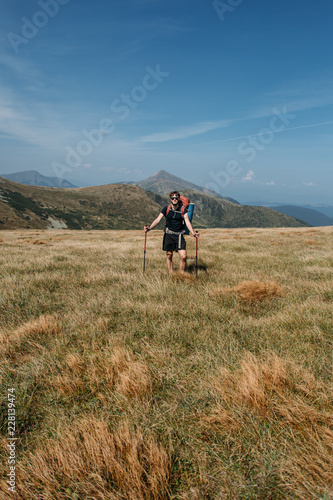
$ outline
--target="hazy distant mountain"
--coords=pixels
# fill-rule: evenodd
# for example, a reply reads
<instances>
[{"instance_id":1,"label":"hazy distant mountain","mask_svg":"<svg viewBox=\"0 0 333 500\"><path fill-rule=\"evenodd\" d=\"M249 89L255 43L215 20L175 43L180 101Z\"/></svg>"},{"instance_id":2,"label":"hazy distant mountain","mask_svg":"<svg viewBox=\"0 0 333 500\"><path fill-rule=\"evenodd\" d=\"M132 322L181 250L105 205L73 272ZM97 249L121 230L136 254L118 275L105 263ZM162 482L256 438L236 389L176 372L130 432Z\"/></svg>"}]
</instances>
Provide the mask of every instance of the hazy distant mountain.
<instances>
[{"instance_id":1,"label":"hazy distant mountain","mask_svg":"<svg viewBox=\"0 0 333 500\"><path fill-rule=\"evenodd\" d=\"M316 210L306 208L299 206L294 206L284 205L282 206L272 207L272 209L277 211L304 221L308 223L313 226L329 226L333 225L333 219Z\"/></svg>"},{"instance_id":2,"label":"hazy distant mountain","mask_svg":"<svg viewBox=\"0 0 333 500\"><path fill-rule=\"evenodd\" d=\"M136 185L114 184L81 188L73 188L65 189L35 186L30 186L0 178L0 229L31 228L106 229L142 229L144 224L152 222L160 212L162 206L168 204L169 198L150 191L146 191ZM227 200L197 191L182 190L195 204L193 223L195 228L270 227L294 227L309 226L306 223L265 207L251 207L235 204ZM164 226L161 221L160 228Z\"/></svg>"},{"instance_id":3,"label":"hazy distant mountain","mask_svg":"<svg viewBox=\"0 0 333 500\"><path fill-rule=\"evenodd\" d=\"M244 205L251 206L263 206L267 207L272 208L276 206L290 205L294 205L291 203L276 202L262 201L246 201L245 200Z\"/></svg>"},{"instance_id":4,"label":"hazy distant mountain","mask_svg":"<svg viewBox=\"0 0 333 500\"><path fill-rule=\"evenodd\" d=\"M327 205L318 204L315 204L311 205L301 205L305 208L308 208L314 210L315 210L327 216L332 219L333 219L333 206Z\"/></svg>"},{"instance_id":5,"label":"hazy distant mountain","mask_svg":"<svg viewBox=\"0 0 333 500\"><path fill-rule=\"evenodd\" d=\"M173 175L169 173L164 170L161 170L146 179L136 183L135 184L139 186L145 190L149 190L158 194L165 194L174 190L182 191L187 190L192 190L201 192L212 195L216 197L226 199L234 203L238 204L237 201L230 198L224 198L214 191L210 190L187 181L183 179Z\"/></svg>"},{"instance_id":6,"label":"hazy distant mountain","mask_svg":"<svg viewBox=\"0 0 333 500\"><path fill-rule=\"evenodd\" d=\"M333 225L333 206L326 205L322 204L304 205L290 204L274 202L252 201L254 202L247 202L248 205L253 206L264 206L278 211L305 221L314 226L326 226Z\"/></svg>"},{"instance_id":7,"label":"hazy distant mountain","mask_svg":"<svg viewBox=\"0 0 333 500\"><path fill-rule=\"evenodd\" d=\"M27 185L42 186L47 187L70 188L75 188L75 186L67 180L56 177L48 177L41 174L38 171L32 170L30 171L24 171L11 174L0 174L0 177L19 183Z\"/></svg>"}]
</instances>

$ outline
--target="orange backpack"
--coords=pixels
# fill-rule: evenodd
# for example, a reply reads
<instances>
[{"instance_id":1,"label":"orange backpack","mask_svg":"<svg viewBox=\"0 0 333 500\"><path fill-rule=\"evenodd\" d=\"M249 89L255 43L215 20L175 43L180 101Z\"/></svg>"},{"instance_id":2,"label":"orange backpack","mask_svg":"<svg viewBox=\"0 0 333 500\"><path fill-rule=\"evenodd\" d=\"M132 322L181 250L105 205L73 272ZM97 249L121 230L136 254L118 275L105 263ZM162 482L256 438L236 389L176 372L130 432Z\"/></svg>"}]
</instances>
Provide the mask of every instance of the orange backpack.
<instances>
[{"instance_id":1,"label":"orange backpack","mask_svg":"<svg viewBox=\"0 0 333 500\"><path fill-rule=\"evenodd\" d=\"M180 196L181 208L181 213L182 217L184 217L184 213L186 207L187 209L190 203L190 199L184 196ZM167 216L171 208L171 206L170 204L167 208L166 215Z\"/></svg>"},{"instance_id":2,"label":"orange backpack","mask_svg":"<svg viewBox=\"0 0 333 500\"><path fill-rule=\"evenodd\" d=\"M184 196L180 196L181 208L181 216L184 218L185 207L186 208L189 206L190 202L189 198L188 198ZM166 228L166 218L170 210L172 205L170 205L167 207L165 219L164 232ZM184 224L184 221L183 222Z\"/></svg>"}]
</instances>

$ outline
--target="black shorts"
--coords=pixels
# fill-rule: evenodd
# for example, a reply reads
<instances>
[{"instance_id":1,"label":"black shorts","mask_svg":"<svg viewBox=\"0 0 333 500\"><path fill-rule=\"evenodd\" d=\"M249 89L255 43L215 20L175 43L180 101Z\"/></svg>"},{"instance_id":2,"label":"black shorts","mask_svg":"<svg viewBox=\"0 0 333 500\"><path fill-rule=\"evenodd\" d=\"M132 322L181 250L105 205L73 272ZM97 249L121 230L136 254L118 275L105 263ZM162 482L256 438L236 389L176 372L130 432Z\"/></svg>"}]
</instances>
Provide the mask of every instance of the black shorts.
<instances>
[{"instance_id":1,"label":"black shorts","mask_svg":"<svg viewBox=\"0 0 333 500\"><path fill-rule=\"evenodd\" d=\"M165 251L178 252L179 248L179 236L170 234L164 233L163 241L163 245L162 247L163 251ZM181 235L181 240L180 249L182 250L186 250L186 241L183 235Z\"/></svg>"}]
</instances>

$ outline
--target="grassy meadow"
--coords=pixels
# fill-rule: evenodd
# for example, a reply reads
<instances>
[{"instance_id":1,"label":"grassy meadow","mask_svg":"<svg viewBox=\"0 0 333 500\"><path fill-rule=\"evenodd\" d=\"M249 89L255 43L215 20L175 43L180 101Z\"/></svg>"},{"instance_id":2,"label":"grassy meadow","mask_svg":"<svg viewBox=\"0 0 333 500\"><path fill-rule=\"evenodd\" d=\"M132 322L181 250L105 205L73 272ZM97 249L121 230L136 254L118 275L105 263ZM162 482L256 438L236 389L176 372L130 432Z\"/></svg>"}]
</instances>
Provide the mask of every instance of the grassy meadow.
<instances>
[{"instance_id":1,"label":"grassy meadow","mask_svg":"<svg viewBox=\"0 0 333 500\"><path fill-rule=\"evenodd\" d=\"M114 500L177 499L181 500L224 499L333 499L332 362L333 313L333 227L325 228L228 229L202 230L199 242L199 267L197 279L194 272L195 240L188 236L188 273L167 275L161 230L148 233L146 273L142 274L144 231L68 231L21 230L0 232L0 273L1 441L0 500ZM8 471L8 442L7 399L8 388L15 388L16 422L16 493L9 492L6 482Z\"/></svg>"}]
</instances>

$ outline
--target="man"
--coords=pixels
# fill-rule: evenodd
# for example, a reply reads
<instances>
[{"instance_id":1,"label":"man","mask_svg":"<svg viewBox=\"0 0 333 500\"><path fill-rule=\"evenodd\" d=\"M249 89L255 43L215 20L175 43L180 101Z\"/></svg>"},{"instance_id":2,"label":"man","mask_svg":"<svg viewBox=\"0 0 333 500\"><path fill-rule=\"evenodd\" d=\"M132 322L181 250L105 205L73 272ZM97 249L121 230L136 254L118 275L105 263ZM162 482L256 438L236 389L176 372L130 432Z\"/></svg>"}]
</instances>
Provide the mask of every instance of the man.
<instances>
[{"instance_id":1,"label":"man","mask_svg":"<svg viewBox=\"0 0 333 500\"><path fill-rule=\"evenodd\" d=\"M185 225L193 236L198 239L199 233L194 231L187 212L187 208L184 208L182 214L182 204L180 200L180 195L178 191L174 191L170 193L171 206L168 212L168 206L164 207L158 217L148 226L144 226L145 233L149 231L159 224L162 218L166 216L166 223L162 249L166 251L167 259L167 266L169 273L173 273L173 251L178 252L180 257L180 272L184 272L186 264L186 242L183 235L185 232Z\"/></svg>"}]
</instances>

